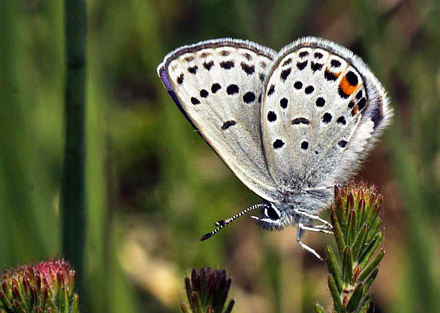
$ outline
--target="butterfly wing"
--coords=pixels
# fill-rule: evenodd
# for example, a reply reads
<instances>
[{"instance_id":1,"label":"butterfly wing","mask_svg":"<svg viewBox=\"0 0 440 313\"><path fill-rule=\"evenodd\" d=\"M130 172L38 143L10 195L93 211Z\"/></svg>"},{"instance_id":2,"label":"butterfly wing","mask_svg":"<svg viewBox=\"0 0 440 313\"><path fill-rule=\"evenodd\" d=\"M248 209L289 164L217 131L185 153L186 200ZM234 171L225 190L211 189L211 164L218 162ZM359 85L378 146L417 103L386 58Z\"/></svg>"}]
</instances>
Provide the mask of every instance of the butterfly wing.
<instances>
[{"instance_id":1,"label":"butterfly wing","mask_svg":"<svg viewBox=\"0 0 440 313\"><path fill-rule=\"evenodd\" d=\"M260 120L261 95L266 74L271 66L276 55L274 51L251 42L231 39L219 39L206 41L193 45L182 47L168 54L158 68L158 73L165 87L186 117L199 132L204 139L243 183L257 194L267 200L272 201L278 200L280 196L277 187L268 170L261 147Z\"/></svg>"},{"instance_id":2,"label":"butterfly wing","mask_svg":"<svg viewBox=\"0 0 440 313\"><path fill-rule=\"evenodd\" d=\"M261 120L265 154L271 175L277 183L291 190L306 187L331 186L350 177L389 121L392 115L384 89L365 64L348 50L329 41L308 37L297 41L283 49L268 75L264 91Z\"/></svg>"}]
</instances>

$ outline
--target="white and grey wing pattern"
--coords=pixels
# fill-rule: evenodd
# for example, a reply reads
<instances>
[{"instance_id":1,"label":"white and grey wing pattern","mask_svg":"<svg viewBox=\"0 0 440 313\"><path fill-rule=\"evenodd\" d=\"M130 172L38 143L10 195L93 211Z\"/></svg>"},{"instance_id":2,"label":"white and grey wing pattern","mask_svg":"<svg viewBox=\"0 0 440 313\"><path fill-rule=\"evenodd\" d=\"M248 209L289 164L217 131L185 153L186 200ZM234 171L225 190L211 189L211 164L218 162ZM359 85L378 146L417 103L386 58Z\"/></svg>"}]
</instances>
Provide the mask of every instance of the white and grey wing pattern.
<instances>
[{"instance_id":1,"label":"white and grey wing pattern","mask_svg":"<svg viewBox=\"0 0 440 313\"><path fill-rule=\"evenodd\" d=\"M269 169L276 183L290 190L321 186L332 186L350 177L389 121L392 115L384 89L362 60L343 47L322 39L307 37L299 40L283 48L268 75L264 91L261 119L263 144Z\"/></svg>"},{"instance_id":2,"label":"white and grey wing pattern","mask_svg":"<svg viewBox=\"0 0 440 313\"><path fill-rule=\"evenodd\" d=\"M260 129L260 113L263 82L276 56L276 52L251 42L231 39L220 39L201 42L197 44L182 47L168 54L158 68L158 73L165 87L181 110L206 141L241 181L249 188L263 198L269 201L279 201L281 196L269 172L263 153Z\"/></svg>"}]
</instances>

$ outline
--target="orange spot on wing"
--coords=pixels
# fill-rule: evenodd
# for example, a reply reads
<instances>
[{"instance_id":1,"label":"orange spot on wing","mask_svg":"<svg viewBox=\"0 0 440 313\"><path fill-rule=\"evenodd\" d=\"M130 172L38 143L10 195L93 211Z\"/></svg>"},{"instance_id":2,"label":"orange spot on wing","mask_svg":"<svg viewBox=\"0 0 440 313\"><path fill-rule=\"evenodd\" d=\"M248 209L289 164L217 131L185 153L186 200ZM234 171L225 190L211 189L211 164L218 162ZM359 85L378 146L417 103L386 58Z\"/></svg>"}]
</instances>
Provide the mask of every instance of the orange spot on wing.
<instances>
[{"instance_id":1,"label":"orange spot on wing","mask_svg":"<svg viewBox=\"0 0 440 313\"><path fill-rule=\"evenodd\" d=\"M358 88L357 88L359 84L355 85L354 86L350 84L345 76L341 79L339 86L346 95L350 95L354 93Z\"/></svg>"},{"instance_id":2,"label":"orange spot on wing","mask_svg":"<svg viewBox=\"0 0 440 313\"><path fill-rule=\"evenodd\" d=\"M353 115L351 116L355 116L358 112L359 108L357 104L353 109L351 114Z\"/></svg>"}]
</instances>

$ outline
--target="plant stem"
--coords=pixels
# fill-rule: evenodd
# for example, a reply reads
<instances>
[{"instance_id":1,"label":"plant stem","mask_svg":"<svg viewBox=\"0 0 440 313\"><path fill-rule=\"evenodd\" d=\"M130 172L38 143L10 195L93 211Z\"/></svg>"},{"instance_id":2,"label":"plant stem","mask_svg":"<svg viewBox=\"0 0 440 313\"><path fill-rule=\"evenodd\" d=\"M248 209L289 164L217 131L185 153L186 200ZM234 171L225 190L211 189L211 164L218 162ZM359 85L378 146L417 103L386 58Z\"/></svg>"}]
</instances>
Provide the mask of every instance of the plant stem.
<instances>
[{"instance_id":1,"label":"plant stem","mask_svg":"<svg viewBox=\"0 0 440 313\"><path fill-rule=\"evenodd\" d=\"M86 138L85 128L86 124L86 104L85 99L86 77L86 0L65 0L65 43L66 75L65 98L65 142L61 201L63 236L63 252L65 256L77 270L78 286L81 293L84 289L84 266L86 223L86 194L85 190Z\"/></svg>"}]
</instances>

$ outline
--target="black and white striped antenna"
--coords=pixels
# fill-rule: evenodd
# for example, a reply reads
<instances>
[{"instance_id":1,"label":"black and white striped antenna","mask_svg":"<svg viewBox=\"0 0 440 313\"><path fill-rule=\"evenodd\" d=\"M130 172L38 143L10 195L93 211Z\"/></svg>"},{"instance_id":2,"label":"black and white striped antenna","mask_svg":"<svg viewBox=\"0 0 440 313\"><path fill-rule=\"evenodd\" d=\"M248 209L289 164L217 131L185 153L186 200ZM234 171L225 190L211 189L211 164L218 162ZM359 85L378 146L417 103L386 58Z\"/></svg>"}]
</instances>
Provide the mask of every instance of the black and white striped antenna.
<instances>
[{"instance_id":1,"label":"black and white striped antenna","mask_svg":"<svg viewBox=\"0 0 440 313\"><path fill-rule=\"evenodd\" d=\"M249 212L266 206L266 204L257 204L250 207L249 207L235 215L225 220L221 220L216 222L215 225L219 227L210 232L202 236L201 241L207 240L213 236L223 228L240 217Z\"/></svg>"}]
</instances>

